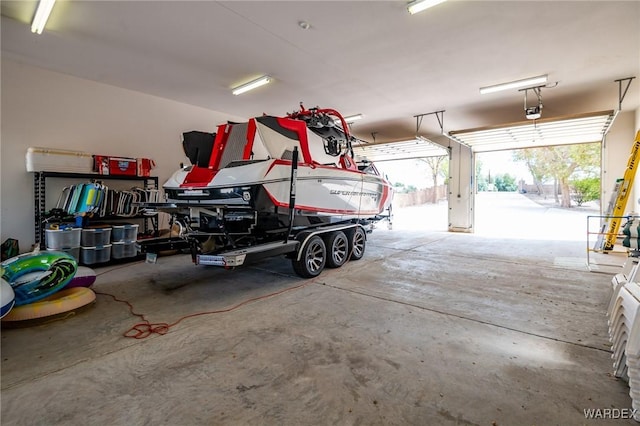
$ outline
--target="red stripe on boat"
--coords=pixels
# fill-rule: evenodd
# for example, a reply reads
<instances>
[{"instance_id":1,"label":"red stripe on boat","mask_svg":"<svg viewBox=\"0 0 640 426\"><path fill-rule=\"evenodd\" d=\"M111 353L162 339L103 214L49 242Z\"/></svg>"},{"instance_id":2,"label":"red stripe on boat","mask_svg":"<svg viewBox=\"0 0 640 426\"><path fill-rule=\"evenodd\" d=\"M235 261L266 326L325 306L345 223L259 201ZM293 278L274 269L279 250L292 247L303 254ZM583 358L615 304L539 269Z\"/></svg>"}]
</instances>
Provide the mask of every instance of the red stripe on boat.
<instances>
[{"instance_id":1,"label":"red stripe on boat","mask_svg":"<svg viewBox=\"0 0 640 426\"><path fill-rule=\"evenodd\" d=\"M219 170L220 163L223 151L229 136L232 126L232 125L223 124L223 125L218 126L218 130L216 134L216 137L212 151L211 158L209 164L209 166L215 170Z\"/></svg>"},{"instance_id":2,"label":"red stripe on boat","mask_svg":"<svg viewBox=\"0 0 640 426\"><path fill-rule=\"evenodd\" d=\"M251 160L252 149L256 132L256 125L255 118L253 118L248 121L248 125L246 137L247 142L244 149L243 154L243 160Z\"/></svg>"},{"instance_id":3,"label":"red stripe on boat","mask_svg":"<svg viewBox=\"0 0 640 426\"><path fill-rule=\"evenodd\" d=\"M210 168L204 168L193 165L191 170L186 176L182 184L180 184L180 187L205 187L209 185L216 173L216 171Z\"/></svg>"}]
</instances>

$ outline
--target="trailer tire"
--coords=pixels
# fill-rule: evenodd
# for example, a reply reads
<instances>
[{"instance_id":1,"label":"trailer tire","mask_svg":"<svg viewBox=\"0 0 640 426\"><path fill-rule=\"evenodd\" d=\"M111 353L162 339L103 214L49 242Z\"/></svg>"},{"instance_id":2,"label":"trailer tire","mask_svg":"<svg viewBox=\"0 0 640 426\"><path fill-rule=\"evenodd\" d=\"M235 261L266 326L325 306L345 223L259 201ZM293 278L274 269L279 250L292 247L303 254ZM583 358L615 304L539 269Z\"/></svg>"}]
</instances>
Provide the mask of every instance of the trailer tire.
<instances>
[{"instance_id":1,"label":"trailer tire","mask_svg":"<svg viewBox=\"0 0 640 426\"><path fill-rule=\"evenodd\" d=\"M295 272L300 276L304 278L312 278L318 276L324 268L327 261L327 253L326 246L322 238L316 235L309 239L301 250L300 255L292 259L292 265Z\"/></svg>"},{"instance_id":2,"label":"trailer tire","mask_svg":"<svg viewBox=\"0 0 640 426\"><path fill-rule=\"evenodd\" d=\"M366 246L366 234L362 227L358 226L350 233L349 238L349 249L350 255L349 260L355 261L356 260L360 260L364 255L365 250Z\"/></svg>"},{"instance_id":3,"label":"trailer tire","mask_svg":"<svg viewBox=\"0 0 640 426\"><path fill-rule=\"evenodd\" d=\"M343 231L336 231L331 233L327 236L325 241L327 250L327 259L326 266L330 268L339 268L348 260L349 250L349 240Z\"/></svg>"}]
</instances>

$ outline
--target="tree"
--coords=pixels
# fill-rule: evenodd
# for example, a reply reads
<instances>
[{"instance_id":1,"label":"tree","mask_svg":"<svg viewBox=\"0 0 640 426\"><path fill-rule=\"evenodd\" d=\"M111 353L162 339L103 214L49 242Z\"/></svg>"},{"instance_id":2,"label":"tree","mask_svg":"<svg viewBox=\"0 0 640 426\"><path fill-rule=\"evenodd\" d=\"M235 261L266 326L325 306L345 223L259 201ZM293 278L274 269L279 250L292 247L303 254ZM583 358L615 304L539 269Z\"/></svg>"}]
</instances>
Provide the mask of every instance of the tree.
<instances>
[{"instance_id":1,"label":"tree","mask_svg":"<svg viewBox=\"0 0 640 426\"><path fill-rule=\"evenodd\" d=\"M522 149L513 151L513 159L517 161L523 161L529 170L540 195L542 195L546 198L542 184L547 179L552 178L550 169L548 167L548 163L544 157L543 159L545 153L537 149Z\"/></svg>"},{"instance_id":2,"label":"tree","mask_svg":"<svg viewBox=\"0 0 640 426\"><path fill-rule=\"evenodd\" d=\"M397 182L393 184L394 190L396 193L407 193L416 192L417 188L413 185L412 184L406 185L405 184L400 182Z\"/></svg>"},{"instance_id":3,"label":"tree","mask_svg":"<svg viewBox=\"0 0 640 426\"><path fill-rule=\"evenodd\" d=\"M507 173L495 176L495 186L497 191L510 192L516 191L518 188L515 178Z\"/></svg>"},{"instance_id":4,"label":"tree","mask_svg":"<svg viewBox=\"0 0 640 426\"><path fill-rule=\"evenodd\" d=\"M449 162L448 156L439 156L437 157L431 157L420 159L423 163L427 164L430 169L434 189L432 197L432 203L438 203L438 177L441 176L446 179L446 173L448 172Z\"/></svg>"},{"instance_id":5,"label":"tree","mask_svg":"<svg viewBox=\"0 0 640 426\"><path fill-rule=\"evenodd\" d=\"M487 179L486 177L482 175L482 168L483 164L481 160L477 159L476 158L475 167L475 173L477 185L477 191L487 191L488 189L488 184Z\"/></svg>"},{"instance_id":6,"label":"tree","mask_svg":"<svg viewBox=\"0 0 640 426\"><path fill-rule=\"evenodd\" d=\"M393 184L394 190L394 192L399 193L405 193L406 191L405 183L397 182Z\"/></svg>"},{"instance_id":7,"label":"tree","mask_svg":"<svg viewBox=\"0 0 640 426\"><path fill-rule=\"evenodd\" d=\"M572 198L580 207L585 202L600 199L601 184L600 186L600 178L594 177L589 177L587 178L572 180L571 185L573 189Z\"/></svg>"},{"instance_id":8,"label":"tree","mask_svg":"<svg viewBox=\"0 0 640 426\"><path fill-rule=\"evenodd\" d=\"M572 175L579 171L585 174L594 174L600 166L600 143L585 144L569 145L535 148L524 149L514 154L514 159L523 159L534 177L539 182L552 178L557 182L560 190L562 207L571 207L571 193L570 180Z\"/></svg>"}]
</instances>

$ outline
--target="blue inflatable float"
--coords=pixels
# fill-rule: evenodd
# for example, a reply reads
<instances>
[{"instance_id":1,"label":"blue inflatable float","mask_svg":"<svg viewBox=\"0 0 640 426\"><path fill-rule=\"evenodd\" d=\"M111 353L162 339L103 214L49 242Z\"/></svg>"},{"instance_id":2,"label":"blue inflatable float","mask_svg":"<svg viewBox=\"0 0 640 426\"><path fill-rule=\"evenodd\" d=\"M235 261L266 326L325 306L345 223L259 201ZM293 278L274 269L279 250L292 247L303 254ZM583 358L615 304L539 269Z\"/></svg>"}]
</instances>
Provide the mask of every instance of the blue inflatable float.
<instances>
[{"instance_id":1,"label":"blue inflatable float","mask_svg":"<svg viewBox=\"0 0 640 426\"><path fill-rule=\"evenodd\" d=\"M78 268L77 261L69 255L63 252L48 251L42 252L28 253L14 257L5 261L0 264L2 278L10 284L15 294L15 306L20 306L38 301L56 292L68 284L74 276Z\"/></svg>"},{"instance_id":2,"label":"blue inflatable float","mask_svg":"<svg viewBox=\"0 0 640 426\"><path fill-rule=\"evenodd\" d=\"M0 318L4 317L12 308L15 302L15 295L13 290L9 283L5 279L0 279Z\"/></svg>"}]
</instances>

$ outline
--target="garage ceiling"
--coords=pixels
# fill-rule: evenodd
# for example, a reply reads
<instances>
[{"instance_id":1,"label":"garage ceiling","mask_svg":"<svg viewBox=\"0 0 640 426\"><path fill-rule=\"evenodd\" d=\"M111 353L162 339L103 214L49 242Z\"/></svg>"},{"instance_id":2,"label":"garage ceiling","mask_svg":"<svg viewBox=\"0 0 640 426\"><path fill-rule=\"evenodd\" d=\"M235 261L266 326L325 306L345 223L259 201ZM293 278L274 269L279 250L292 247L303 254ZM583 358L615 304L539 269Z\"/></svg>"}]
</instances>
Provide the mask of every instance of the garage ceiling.
<instances>
[{"instance_id":1,"label":"garage ceiling","mask_svg":"<svg viewBox=\"0 0 640 426\"><path fill-rule=\"evenodd\" d=\"M523 121L522 93L515 90L480 96L479 87L545 74L556 87L543 90L544 119L618 108L618 86L613 80L640 75L640 2L594 1L498 1L449 1L414 16L407 14L405 1L57 1L46 31L39 36L29 32L36 1L1 1L2 57L64 73L242 117L266 114L280 115L297 109L299 104L334 108L346 115L361 113L365 118L352 124L352 132L362 140L382 142L414 140L417 134L430 138L442 132L435 117L426 118L417 131L414 116L444 109L444 132ZM272 76L275 82L240 96L232 96L230 88L264 74ZM633 111L640 105L639 82L634 80L622 108ZM302 20L310 25L305 31L299 24Z\"/></svg>"}]
</instances>

